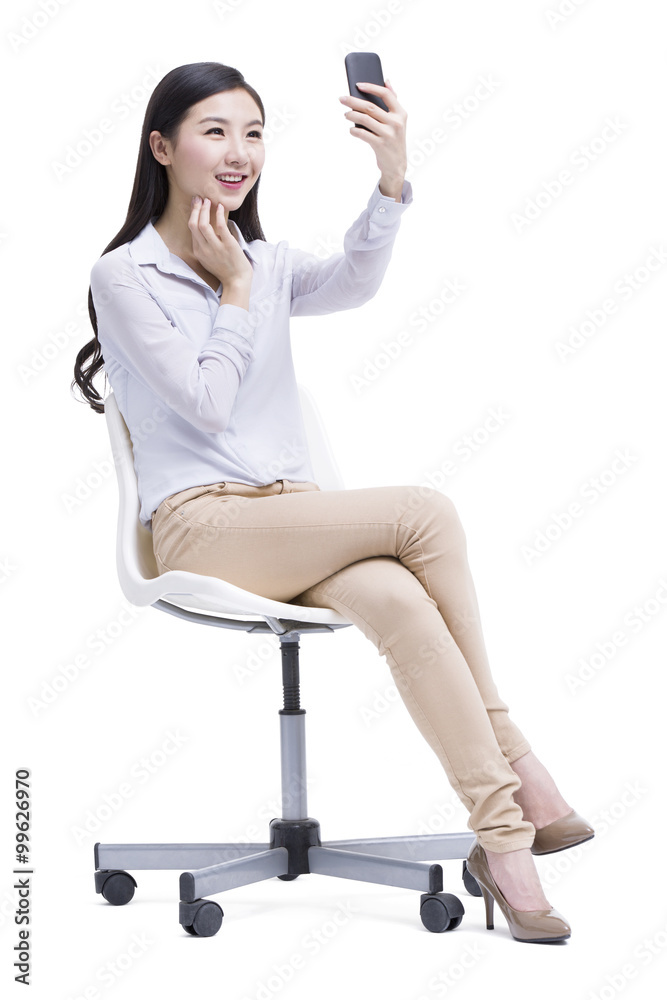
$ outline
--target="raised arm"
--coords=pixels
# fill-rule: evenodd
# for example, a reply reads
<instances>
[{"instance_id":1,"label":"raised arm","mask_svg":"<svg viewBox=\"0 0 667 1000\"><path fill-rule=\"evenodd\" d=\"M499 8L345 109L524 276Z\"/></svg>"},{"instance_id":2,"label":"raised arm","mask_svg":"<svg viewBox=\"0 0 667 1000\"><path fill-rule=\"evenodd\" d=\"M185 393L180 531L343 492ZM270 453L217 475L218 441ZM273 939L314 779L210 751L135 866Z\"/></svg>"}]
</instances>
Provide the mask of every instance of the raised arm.
<instances>
[{"instance_id":1,"label":"raised arm","mask_svg":"<svg viewBox=\"0 0 667 1000\"><path fill-rule=\"evenodd\" d=\"M355 308L372 298L380 286L390 260L393 247L403 213L412 202L412 189L409 182L403 181L403 200L398 202L381 194L377 184L366 207L346 232L343 241L343 251L325 259L298 249L287 249L286 253L292 276L291 315L312 315Z\"/></svg>"},{"instance_id":2,"label":"raised arm","mask_svg":"<svg viewBox=\"0 0 667 1000\"><path fill-rule=\"evenodd\" d=\"M287 250L292 276L291 315L308 315L355 308L370 299L378 290L388 265L402 214L412 202L412 187L404 178L407 167L406 136L407 115L388 81L386 87L359 82L359 88L376 94L381 97L389 110L385 111L372 103L346 95L338 99L350 109L344 115L349 121L366 126L364 130L351 125L350 134L367 143L374 151L381 176L366 208L347 231L343 243L343 251L325 260L299 250Z\"/></svg>"}]
</instances>

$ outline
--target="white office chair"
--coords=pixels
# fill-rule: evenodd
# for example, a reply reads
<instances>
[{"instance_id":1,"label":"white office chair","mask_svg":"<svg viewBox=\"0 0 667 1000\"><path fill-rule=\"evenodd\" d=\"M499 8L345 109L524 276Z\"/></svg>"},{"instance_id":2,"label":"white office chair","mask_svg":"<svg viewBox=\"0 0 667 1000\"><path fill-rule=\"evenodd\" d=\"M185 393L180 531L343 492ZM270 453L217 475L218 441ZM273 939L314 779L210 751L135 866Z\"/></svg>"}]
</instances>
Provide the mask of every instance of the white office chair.
<instances>
[{"instance_id":1,"label":"white office chair","mask_svg":"<svg viewBox=\"0 0 667 1000\"><path fill-rule=\"evenodd\" d=\"M424 860L465 859L475 836L468 833L321 842L318 820L308 817L306 796L305 711L299 704L299 633L304 632L329 632L352 624L335 610L305 607L274 601L239 588L216 578L183 571L169 571L159 576L153 552L151 532L139 522L139 498L130 436L112 392L105 400L105 411L119 487L117 566L122 591L132 604L154 608L198 624L278 635L282 660L283 708L279 710L283 816L269 823L269 839L266 843L180 844L95 844L95 888L110 904L123 905L133 897L137 882L127 870L181 870L179 921L186 931L196 936L211 936L219 930L224 915L220 905L204 896L275 876L287 881L306 873L316 873L420 890L420 917L425 928L438 933L459 926L464 910L458 897L443 892L442 865ZM314 401L305 387L298 386L315 480L322 490L344 488ZM474 896L482 893L462 861L464 885Z\"/></svg>"}]
</instances>

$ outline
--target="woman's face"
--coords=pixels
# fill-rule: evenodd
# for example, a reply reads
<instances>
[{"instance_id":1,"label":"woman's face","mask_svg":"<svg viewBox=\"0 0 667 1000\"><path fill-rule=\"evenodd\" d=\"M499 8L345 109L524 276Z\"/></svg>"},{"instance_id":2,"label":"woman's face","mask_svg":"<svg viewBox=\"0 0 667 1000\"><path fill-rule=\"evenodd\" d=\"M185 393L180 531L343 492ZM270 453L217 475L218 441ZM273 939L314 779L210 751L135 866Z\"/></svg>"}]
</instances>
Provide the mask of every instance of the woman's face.
<instances>
[{"instance_id":1,"label":"woman's face","mask_svg":"<svg viewBox=\"0 0 667 1000\"><path fill-rule=\"evenodd\" d=\"M230 211L238 209L258 178L264 164L265 154L260 109L246 90L239 88L214 94L193 106L181 126L176 148L166 141L164 147L171 162L166 166L170 181L170 196L182 201L185 214L190 215L192 198L195 194L211 200L210 220L215 220L215 207L219 202L224 206L226 219Z\"/></svg>"}]
</instances>

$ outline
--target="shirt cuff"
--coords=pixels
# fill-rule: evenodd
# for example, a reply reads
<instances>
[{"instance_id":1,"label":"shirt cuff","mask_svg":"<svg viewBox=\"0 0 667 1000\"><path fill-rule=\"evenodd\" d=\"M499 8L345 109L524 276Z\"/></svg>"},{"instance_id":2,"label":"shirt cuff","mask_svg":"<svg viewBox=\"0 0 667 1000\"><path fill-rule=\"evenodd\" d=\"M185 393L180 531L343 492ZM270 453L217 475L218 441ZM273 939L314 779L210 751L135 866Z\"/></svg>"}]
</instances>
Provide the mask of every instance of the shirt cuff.
<instances>
[{"instance_id":1,"label":"shirt cuff","mask_svg":"<svg viewBox=\"0 0 667 1000\"><path fill-rule=\"evenodd\" d=\"M214 322L212 334L221 333L228 339L230 334L238 334L251 344L253 343L255 328L257 320L253 323L250 312L244 308L230 303L223 303L219 305Z\"/></svg>"},{"instance_id":2,"label":"shirt cuff","mask_svg":"<svg viewBox=\"0 0 667 1000\"><path fill-rule=\"evenodd\" d=\"M381 193L379 187L380 181L378 181L368 202L367 207L371 218L377 223L388 223L403 213L408 206L412 204L413 198L412 186L409 181L404 180L401 193L401 201L397 202L392 198Z\"/></svg>"}]
</instances>

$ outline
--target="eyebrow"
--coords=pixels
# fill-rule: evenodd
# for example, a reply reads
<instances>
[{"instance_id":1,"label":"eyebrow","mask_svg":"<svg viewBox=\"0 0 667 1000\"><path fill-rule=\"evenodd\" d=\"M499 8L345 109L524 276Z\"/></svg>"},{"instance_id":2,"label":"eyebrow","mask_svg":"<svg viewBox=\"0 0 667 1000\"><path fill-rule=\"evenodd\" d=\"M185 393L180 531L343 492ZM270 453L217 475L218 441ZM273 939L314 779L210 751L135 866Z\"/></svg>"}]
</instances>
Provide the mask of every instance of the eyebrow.
<instances>
[{"instance_id":1,"label":"eyebrow","mask_svg":"<svg viewBox=\"0 0 667 1000\"><path fill-rule=\"evenodd\" d=\"M208 116L201 120L198 124L202 124L210 121L217 122L221 124L228 125L230 124L229 120L223 118L212 116ZM264 124L259 120L254 120L247 122L245 127L249 127L252 125L258 125L262 126Z\"/></svg>"}]
</instances>

